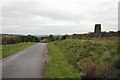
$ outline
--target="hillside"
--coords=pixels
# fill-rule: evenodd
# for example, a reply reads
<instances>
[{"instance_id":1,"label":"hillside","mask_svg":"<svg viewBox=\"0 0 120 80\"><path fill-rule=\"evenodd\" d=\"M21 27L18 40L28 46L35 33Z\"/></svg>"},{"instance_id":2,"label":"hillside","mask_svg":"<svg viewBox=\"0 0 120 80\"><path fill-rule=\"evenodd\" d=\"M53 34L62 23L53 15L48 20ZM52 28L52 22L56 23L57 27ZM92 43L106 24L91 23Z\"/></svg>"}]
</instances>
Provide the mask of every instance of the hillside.
<instances>
[{"instance_id":1,"label":"hillside","mask_svg":"<svg viewBox=\"0 0 120 80\"><path fill-rule=\"evenodd\" d=\"M75 69L77 69L77 73L79 73L79 77L82 78L118 78L118 74L120 66L120 64L118 56L120 56L118 50L118 43L116 39L116 41L104 40L99 41L95 40L81 40L70 39L66 40L58 41L50 43L49 44L49 48L48 46L50 53L51 53L51 49L56 49L50 46L51 45L53 45L58 48L61 52L66 58L72 66L74 66ZM55 64L58 66L61 66L61 64L54 63L51 63L52 59L52 57L49 66L50 64L50 67L56 68ZM48 54L51 56L51 57L58 54L58 52L54 52L54 54ZM49 68L48 72L52 73L52 72L51 68ZM56 73L51 74L54 76L55 74ZM75 76L73 75L72 77L74 78ZM82 75L80 74L83 73ZM60 55L59 57L61 57ZM58 76L59 78L59 75Z\"/></svg>"}]
</instances>

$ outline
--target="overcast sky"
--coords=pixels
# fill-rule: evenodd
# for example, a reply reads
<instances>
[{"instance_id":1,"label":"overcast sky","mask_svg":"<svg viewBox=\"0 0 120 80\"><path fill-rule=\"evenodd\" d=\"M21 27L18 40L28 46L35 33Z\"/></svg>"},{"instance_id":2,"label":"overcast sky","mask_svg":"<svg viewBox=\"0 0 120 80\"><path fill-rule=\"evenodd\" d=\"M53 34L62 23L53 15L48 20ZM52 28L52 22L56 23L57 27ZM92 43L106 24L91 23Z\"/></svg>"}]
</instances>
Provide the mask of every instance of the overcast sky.
<instances>
[{"instance_id":1,"label":"overcast sky","mask_svg":"<svg viewBox=\"0 0 120 80\"><path fill-rule=\"evenodd\" d=\"M120 0L3 0L2 3L2 33L6 33L23 34L43 35L56 34L65 34L82 33L93 32L95 23L99 23L102 24L102 31L114 31L118 30L118 1Z\"/></svg>"}]
</instances>

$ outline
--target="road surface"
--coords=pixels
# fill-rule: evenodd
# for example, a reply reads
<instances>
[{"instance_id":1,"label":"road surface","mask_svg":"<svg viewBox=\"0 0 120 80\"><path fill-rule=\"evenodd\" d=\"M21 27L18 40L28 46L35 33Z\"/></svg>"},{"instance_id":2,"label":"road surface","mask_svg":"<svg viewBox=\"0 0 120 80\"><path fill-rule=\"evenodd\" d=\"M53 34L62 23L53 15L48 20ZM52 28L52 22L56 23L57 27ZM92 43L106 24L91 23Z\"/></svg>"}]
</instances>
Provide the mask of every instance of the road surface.
<instances>
[{"instance_id":1,"label":"road surface","mask_svg":"<svg viewBox=\"0 0 120 80\"><path fill-rule=\"evenodd\" d=\"M3 69L2 73L2 77L5 78L42 78L43 76L43 62L44 58L43 60L43 55L45 52L46 44L44 43L39 43L35 45L34 45L23 50L17 53L6 58L2 60L2 71Z\"/></svg>"}]
</instances>

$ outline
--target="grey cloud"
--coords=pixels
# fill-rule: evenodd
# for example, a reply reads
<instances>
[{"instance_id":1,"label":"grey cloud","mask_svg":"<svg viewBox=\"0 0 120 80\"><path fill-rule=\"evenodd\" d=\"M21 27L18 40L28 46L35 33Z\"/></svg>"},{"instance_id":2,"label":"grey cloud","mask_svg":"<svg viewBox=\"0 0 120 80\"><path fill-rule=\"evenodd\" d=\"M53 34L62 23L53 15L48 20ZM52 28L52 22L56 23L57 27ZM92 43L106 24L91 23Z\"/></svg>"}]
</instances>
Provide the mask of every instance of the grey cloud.
<instances>
[{"instance_id":1,"label":"grey cloud","mask_svg":"<svg viewBox=\"0 0 120 80\"><path fill-rule=\"evenodd\" d=\"M120 2L119 0L118 7L118 28L120 31Z\"/></svg>"},{"instance_id":2,"label":"grey cloud","mask_svg":"<svg viewBox=\"0 0 120 80\"><path fill-rule=\"evenodd\" d=\"M3 8L2 10L3 16L2 14L3 20L2 18L3 26L3 32L6 33L10 33L15 32L13 33L18 33L29 34L27 33L36 34L51 34L49 33L59 34L76 32L77 33L93 31L94 25L96 23L102 23L103 26L105 30L117 30L117 21L118 23L117 17L118 19L117 12L117 6L116 8L117 2L114 0L110 0L106 2L103 1L105 0L90 0L92 1L86 0L75 0L77 1L71 0L50 0L52 1L44 0L38 0L35 2L36 1L30 2L25 2L21 1L17 2L12 2L8 3L1 8Z\"/></svg>"}]
</instances>

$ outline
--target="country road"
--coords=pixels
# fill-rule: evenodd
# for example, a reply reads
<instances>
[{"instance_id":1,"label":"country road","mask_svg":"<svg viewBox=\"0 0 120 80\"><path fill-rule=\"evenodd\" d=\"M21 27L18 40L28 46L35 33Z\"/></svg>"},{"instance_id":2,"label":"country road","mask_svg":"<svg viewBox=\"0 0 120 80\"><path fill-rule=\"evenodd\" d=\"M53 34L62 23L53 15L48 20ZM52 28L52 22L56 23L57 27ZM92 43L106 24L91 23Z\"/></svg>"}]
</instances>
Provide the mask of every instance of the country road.
<instances>
[{"instance_id":1,"label":"country road","mask_svg":"<svg viewBox=\"0 0 120 80\"><path fill-rule=\"evenodd\" d=\"M48 44L44 43L37 43L37 44L27 48L6 58L2 60L2 77L5 78L42 78L43 76L44 60L43 62L44 58L43 60L43 54L45 53L46 45Z\"/></svg>"}]
</instances>

